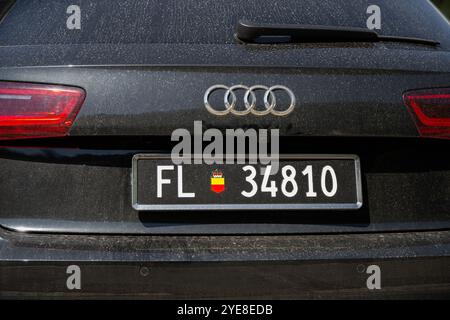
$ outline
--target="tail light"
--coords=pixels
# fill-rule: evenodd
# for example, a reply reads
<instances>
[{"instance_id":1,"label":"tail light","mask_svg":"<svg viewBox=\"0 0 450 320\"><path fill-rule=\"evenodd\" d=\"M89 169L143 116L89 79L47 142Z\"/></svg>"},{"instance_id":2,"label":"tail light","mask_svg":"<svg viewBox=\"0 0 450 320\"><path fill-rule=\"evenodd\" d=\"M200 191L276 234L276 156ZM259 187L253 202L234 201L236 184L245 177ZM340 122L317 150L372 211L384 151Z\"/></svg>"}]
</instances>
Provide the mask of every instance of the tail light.
<instances>
[{"instance_id":1,"label":"tail light","mask_svg":"<svg viewBox=\"0 0 450 320\"><path fill-rule=\"evenodd\" d=\"M404 100L406 104L410 109L415 119L418 130L421 136L425 137L442 138L450 139L450 88L444 89L433 89L414 91L408 92L404 94Z\"/></svg>"},{"instance_id":2,"label":"tail light","mask_svg":"<svg viewBox=\"0 0 450 320\"><path fill-rule=\"evenodd\" d=\"M78 88L54 85L24 83L8 82L0 82L0 140L45 137L55 137L67 135L82 104L85 97L85 93L83 89Z\"/></svg>"}]
</instances>

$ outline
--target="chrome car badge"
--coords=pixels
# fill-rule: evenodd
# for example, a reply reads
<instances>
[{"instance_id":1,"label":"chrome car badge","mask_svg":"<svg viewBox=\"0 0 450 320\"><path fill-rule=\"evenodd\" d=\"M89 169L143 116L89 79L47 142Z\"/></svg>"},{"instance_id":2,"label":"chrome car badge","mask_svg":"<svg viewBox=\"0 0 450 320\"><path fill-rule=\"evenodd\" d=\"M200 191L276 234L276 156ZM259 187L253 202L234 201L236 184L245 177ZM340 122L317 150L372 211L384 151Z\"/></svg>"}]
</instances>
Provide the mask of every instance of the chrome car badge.
<instances>
[{"instance_id":1,"label":"chrome car badge","mask_svg":"<svg viewBox=\"0 0 450 320\"><path fill-rule=\"evenodd\" d=\"M250 113L257 116L262 116L270 114L277 116L285 116L291 113L295 109L296 99L294 93L288 87L281 85L277 85L270 87L262 85L255 85L250 87L243 85L234 85L230 87L219 84L211 86L205 93L204 98L204 103L206 108L210 113L219 116L229 115L230 113L239 116L243 116ZM225 109L221 110L212 106L209 100L211 94L218 90L224 90L224 103ZM288 108L284 110L277 110L277 102L275 92L281 90L288 94L290 101ZM236 110L237 100L235 92L238 90L245 90L244 99L245 110ZM257 100L255 92L257 90L263 90L265 91L263 99L265 110L256 110Z\"/></svg>"}]
</instances>

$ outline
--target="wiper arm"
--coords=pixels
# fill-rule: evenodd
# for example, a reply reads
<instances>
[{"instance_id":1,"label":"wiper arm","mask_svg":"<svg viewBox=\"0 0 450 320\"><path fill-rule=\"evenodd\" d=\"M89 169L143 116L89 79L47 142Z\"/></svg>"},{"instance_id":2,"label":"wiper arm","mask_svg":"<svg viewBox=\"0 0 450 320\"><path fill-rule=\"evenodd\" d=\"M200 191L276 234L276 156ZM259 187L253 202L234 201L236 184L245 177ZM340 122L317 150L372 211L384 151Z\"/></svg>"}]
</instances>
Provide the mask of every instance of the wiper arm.
<instances>
[{"instance_id":1,"label":"wiper arm","mask_svg":"<svg viewBox=\"0 0 450 320\"><path fill-rule=\"evenodd\" d=\"M387 36L383 36L372 30L362 28L307 25L257 24L243 21L239 21L236 34L237 38L241 41L246 43L261 44L298 43L321 42L377 42L384 41L413 43L436 46L440 43L433 40L407 37Z\"/></svg>"}]
</instances>

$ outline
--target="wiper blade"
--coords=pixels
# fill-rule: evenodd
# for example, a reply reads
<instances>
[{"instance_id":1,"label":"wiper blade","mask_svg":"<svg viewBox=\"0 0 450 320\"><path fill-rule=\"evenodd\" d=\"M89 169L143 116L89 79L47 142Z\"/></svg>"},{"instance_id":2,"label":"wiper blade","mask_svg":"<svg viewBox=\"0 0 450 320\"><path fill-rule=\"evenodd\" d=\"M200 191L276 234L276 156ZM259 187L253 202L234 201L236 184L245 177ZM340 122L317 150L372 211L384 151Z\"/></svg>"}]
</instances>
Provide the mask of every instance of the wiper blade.
<instances>
[{"instance_id":1,"label":"wiper blade","mask_svg":"<svg viewBox=\"0 0 450 320\"><path fill-rule=\"evenodd\" d=\"M236 37L241 41L246 43L261 44L299 43L322 42L378 42L383 41L400 42L404 42L428 45L437 46L439 42L432 40L408 37L388 36L383 36L372 30L362 28L348 27L321 26L315 25L269 24L257 24L244 21L239 21L237 28Z\"/></svg>"}]
</instances>

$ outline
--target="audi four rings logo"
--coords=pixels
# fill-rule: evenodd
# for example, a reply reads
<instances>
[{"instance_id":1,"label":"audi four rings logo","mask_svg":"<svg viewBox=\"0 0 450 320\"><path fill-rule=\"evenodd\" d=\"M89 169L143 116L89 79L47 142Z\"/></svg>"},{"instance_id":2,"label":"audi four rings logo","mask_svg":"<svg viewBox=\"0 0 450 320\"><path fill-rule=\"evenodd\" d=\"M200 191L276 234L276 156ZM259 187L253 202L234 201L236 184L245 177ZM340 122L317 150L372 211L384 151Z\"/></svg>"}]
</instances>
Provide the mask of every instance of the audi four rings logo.
<instances>
[{"instance_id":1,"label":"audi four rings logo","mask_svg":"<svg viewBox=\"0 0 450 320\"><path fill-rule=\"evenodd\" d=\"M229 113L239 116L243 116L250 113L257 116L262 116L270 114L277 116L285 116L291 113L295 107L296 101L295 95L287 86L277 85L270 87L262 85L255 85L250 87L243 85L235 85L230 87L223 85L213 85L205 92L204 99L204 103L207 110L212 114L220 116L231 114ZM220 90L224 91L224 106L212 106L209 100L212 93ZM275 92L284 91L290 97L290 103L283 111L282 106L278 107ZM245 109L241 110L237 110L237 98L235 92L238 90L244 90L245 92L243 100ZM255 92L261 90L265 91L263 98L264 108L263 110L257 110L257 100Z\"/></svg>"}]
</instances>

